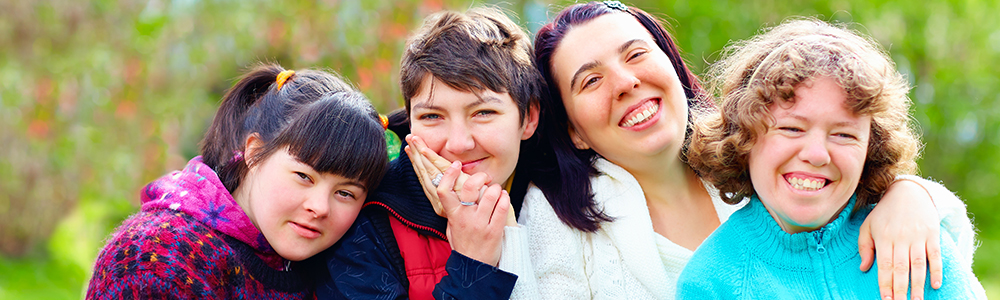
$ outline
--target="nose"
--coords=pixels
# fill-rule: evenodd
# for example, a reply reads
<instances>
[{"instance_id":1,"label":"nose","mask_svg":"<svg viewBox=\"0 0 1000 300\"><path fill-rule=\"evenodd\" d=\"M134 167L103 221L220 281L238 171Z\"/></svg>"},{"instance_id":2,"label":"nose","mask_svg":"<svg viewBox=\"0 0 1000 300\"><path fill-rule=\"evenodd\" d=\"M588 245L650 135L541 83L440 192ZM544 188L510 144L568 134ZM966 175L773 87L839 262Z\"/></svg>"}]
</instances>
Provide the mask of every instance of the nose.
<instances>
[{"instance_id":1,"label":"nose","mask_svg":"<svg viewBox=\"0 0 1000 300\"><path fill-rule=\"evenodd\" d=\"M445 144L444 150L453 154L457 154L472 150L475 146L475 142L470 130L466 122L456 120L450 124L450 128L447 136L447 140Z\"/></svg>"},{"instance_id":2,"label":"nose","mask_svg":"<svg viewBox=\"0 0 1000 300\"><path fill-rule=\"evenodd\" d=\"M330 192L319 192L309 195L303 204L304 208L311 214L313 218L318 218L316 219L324 218L328 215L329 211L329 203L328 199L332 196Z\"/></svg>"},{"instance_id":3,"label":"nose","mask_svg":"<svg viewBox=\"0 0 1000 300\"><path fill-rule=\"evenodd\" d=\"M824 134L820 133L813 134L809 134L808 138L804 139L802 147L798 155L799 159L808 163L816 167L821 167L830 163L831 159Z\"/></svg>"},{"instance_id":4,"label":"nose","mask_svg":"<svg viewBox=\"0 0 1000 300\"><path fill-rule=\"evenodd\" d=\"M624 67L620 67L611 72L615 75L610 78L614 81L614 94L618 100L622 98L631 91L639 87L640 81L632 71Z\"/></svg>"}]
</instances>

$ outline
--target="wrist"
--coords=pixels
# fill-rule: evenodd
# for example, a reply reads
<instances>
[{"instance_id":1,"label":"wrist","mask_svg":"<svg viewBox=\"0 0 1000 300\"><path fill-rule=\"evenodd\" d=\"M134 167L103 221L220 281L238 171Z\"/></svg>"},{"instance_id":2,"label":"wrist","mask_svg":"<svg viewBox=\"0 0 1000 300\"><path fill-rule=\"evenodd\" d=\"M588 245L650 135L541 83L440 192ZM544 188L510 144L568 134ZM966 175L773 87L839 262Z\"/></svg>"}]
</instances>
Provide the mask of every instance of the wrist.
<instances>
[{"instance_id":1,"label":"wrist","mask_svg":"<svg viewBox=\"0 0 1000 300\"><path fill-rule=\"evenodd\" d=\"M932 205L936 205L932 195L928 189L920 182L919 177L912 175L898 175L891 184L890 187L900 185L904 188L914 185L920 188L919 190L922 190L930 201ZM914 190L918 190L911 187L908 189Z\"/></svg>"}]
</instances>

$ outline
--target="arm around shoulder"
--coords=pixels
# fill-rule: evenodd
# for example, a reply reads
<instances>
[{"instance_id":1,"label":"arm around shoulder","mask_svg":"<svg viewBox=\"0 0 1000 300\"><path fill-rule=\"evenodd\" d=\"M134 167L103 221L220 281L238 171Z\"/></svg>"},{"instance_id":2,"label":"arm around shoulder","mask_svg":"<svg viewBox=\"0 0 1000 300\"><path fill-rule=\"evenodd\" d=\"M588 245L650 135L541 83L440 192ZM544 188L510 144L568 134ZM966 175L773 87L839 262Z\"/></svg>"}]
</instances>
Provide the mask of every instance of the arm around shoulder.
<instances>
[{"instance_id":1,"label":"arm around shoulder","mask_svg":"<svg viewBox=\"0 0 1000 300\"><path fill-rule=\"evenodd\" d=\"M941 227L955 243L958 253L971 262L976 248L975 235L975 231L968 214L965 203L951 191L941 184L935 181L912 175L901 175L896 177L897 180L907 180L915 182L925 189L933 201L941 221Z\"/></svg>"}]
</instances>

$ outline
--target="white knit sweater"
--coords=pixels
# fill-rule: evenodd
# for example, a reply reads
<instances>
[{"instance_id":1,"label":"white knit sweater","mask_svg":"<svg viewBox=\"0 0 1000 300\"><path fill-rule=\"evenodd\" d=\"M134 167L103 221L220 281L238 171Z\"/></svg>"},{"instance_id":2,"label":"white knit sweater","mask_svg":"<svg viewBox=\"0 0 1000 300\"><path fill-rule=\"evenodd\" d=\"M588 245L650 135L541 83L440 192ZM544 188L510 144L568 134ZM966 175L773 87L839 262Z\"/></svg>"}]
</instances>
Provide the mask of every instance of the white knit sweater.
<instances>
[{"instance_id":1,"label":"white knit sweater","mask_svg":"<svg viewBox=\"0 0 1000 300\"><path fill-rule=\"evenodd\" d=\"M592 186L597 204L616 221L603 223L597 232L587 233L572 228L562 223L540 190L532 184L527 192L518 222L522 227L506 227L501 259L499 268L519 275L511 299L674 299L677 279L693 252L654 232L643 192L635 178L622 168L604 159L598 159L594 165L602 175L592 178ZM946 228L956 240L961 252L971 258L974 250L974 234L963 202L939 184L913 176L906 178L917 180L931 193ZM703 182L712 199L720 221L725 222L731 214L744 204L729 205L722 202L717 189L707 182Z\"/></svg>"}]
</instances>

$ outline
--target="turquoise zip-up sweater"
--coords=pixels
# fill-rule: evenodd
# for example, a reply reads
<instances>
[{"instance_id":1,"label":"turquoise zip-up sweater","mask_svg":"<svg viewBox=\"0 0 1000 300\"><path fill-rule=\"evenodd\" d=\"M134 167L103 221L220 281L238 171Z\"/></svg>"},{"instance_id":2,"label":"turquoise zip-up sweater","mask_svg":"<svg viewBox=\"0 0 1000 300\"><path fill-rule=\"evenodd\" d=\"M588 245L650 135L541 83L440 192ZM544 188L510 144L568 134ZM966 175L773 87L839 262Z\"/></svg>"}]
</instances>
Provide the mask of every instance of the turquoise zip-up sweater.
<instances>
[{"instance_id":1,"label":"turquoise zip-up sweater","mask_svg":"<svg viewBox=\"0 0 1000 300\"><path fill-rule=\"evenodd\" d=\"M856 197L852 197L849 203L834 221L815 231L789 234L782 230L757 197L753 196L745 207L736 212L700 245L679 277L677 299L880 299L876 267L867 272L858 271L861 261L857 244L860 228L873 206L864 207L852 214ZM924 299L986 299L983 288L971 270L970 263L956 253L956 246L945 230L941 230L941 247L943 259L943 287L935 291L930 286L929 275L925 286Z\"/></svg>"}]
</instances>

